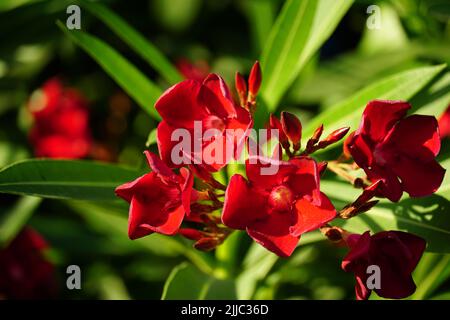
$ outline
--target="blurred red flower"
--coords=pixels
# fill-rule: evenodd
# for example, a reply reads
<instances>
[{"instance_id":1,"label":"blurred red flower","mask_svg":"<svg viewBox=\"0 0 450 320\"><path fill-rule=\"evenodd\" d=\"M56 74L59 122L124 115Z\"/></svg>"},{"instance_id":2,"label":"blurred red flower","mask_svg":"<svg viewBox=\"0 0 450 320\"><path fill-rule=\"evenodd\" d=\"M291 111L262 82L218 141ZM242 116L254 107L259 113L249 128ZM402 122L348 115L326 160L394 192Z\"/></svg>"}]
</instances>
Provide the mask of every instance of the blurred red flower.
<instances>
[{"instance_id":1,"label":"blurred red flower","mask_svg":"<svg viewBox=\"0 0 450 320\"><path fill-rule=\"evenodd\" d=\"M336 211L328 198L320 191L319 172L317 164L313 159L306 157L293 158L288 162L261 158L253 165L247 159L246 170L248 181L239 174L233 175L227 188L222 218L223 223L230 228L244 230L258 243L280 256L286 257L291 255L303 233L316 229L336 217ZM270 175L263 175L261 169L269 163L278 165L278 173Z\"/></svg>"},{"instance_id":2,"label":"blurred red flower","mask_svg":"<svg viewBox=\"0 0 450 320\"><path fill-rule=\"evenodd\" d=\"M147 151L144 151L149 165L153 171L140 177L133 181L117 187L115 191L117 195L130 203L129 216L129 223L128 234L131 239L136 239L150 234L154 232L169 235L173 235L177 233L182 222L185 216L190 214L190 208L191 196L194 196L193 189L193 175L185 168L180 168L180 176L174 173L155 155Z\"/></svg>"},{"instance_id":3,"label":"blurred red flower","mask_svg":"<svg viewBox=\"0 0 450 320\"><path fill-rule=\"evenodd\" d=\"M425 240L413 234L397 231L383 231L371 236L369 230L362 235L352 234L347 237L346 241L351 251L344 258L342 264L342 269L347 272L354 272L356 280L355 291L358 300L364 300L369 298L371 291L367 286L367 279L371 275L367 273L367 267L373 265L378 266L380 271L380 287L373 290L381 297L393 299L399 299L407 297L415 291L416 287L411 274L417 265L425 249L426 245Z\"/></svg>"},{"instance_id":4,"label":"blurred red flower","mask_svg":"<svg viewBox=\"0 0 450 320\"><path fill-rule=\"evenodd\" d=\"M80 93L73 89L64 87L59 79L53 78L45 83L42 88L33 94L28 104L28 108L33 116L34 122L33 126L30 131L29 138L34 148L36 157L65 158L82 158L88 155L91 145L91 138L89 126L89 115L87 107L87 103Z\"/></svg>"},{"instance_id":5,"label":"blurred red flower","mask_svg":"<svg viewBox=\"0 0 450 320\"><path fill-rule=\"evenodd\" d=\"M252 121L248 111L234 103L227 85L221 77L215 74L210 74L202 83L194 80L185 80L169 88L156 102L155 107L163 119L157 128L157 141L159 152L163 161L171 167L179 166L188 162L193 163L198 159L202 159L199 164L209 171L215 171L225 166L233 155L226 152L226 144L228 139L233 139L234 151L239 150L245 139L245 135L234 135L230 138L226 130L231 128L236 133L240 129L244 132L248 132L252 125ZM190 150L183 150L188 159L182 163L174 163L172 156L173 149L180 142L172 141L173 131L185 129L193 139L190 140L191 145ZM204 139L203 133L208 130L213 130L217 133L209 139ZM194 145L198 142L202 149L197 151ZM195 122L200 123L200 128L195 126ZM200 140L196 142L197 135Z\"/></svg>"},{"instance_id":6,"label":"blurred red flower","mask_svg":"<svg viewBox=\"0 0 450 320\"><path fill-rule=\"evenodd\" d=\"M440 136L441 138L450 137L450 105L449 105L446 110L441 116L439 119L438 124L439 122L439 128Z\"/></svg>"},{"instance_id":7,"label":"blurred red flower","mask_svg":"<svg viewBox=\"0 0 450 320\"><path fill-rule=\"evenodd\" d=\"M176 61L176 67L183 76L187 79L195 80L201 82L207 77L210 71L210 68L208 64L205 60L198 60L192 63L192 62L185 58L181 58Z\"/></svg>"},{"instance_id":8,"label":"blurred red flower","mask_svg":"<svg viewBox=\"0 0 450 320\"><path fill-rule=\"evenodd\" d=\"M44 258L43 251L49 247L44 239L35 231L30 228L26 228L4 249L0 250L0 298L15 299L27 299L50 298L55 297L57 288L54 269L53 265Z\"/></svg>"},{"instance_id":9,"label":"blurred red flower","mask_svg":"<svg viewBox=\"0 0 450 320\"><path fill-rule=\"evenodd\" d=\"M372 182L380 179L384 182L380 189L381 195L386 197L392 201L397 202L401 197L404 190L412 197L418 197L430 195L438 189L442 182L445 171L435 159L440 149L440 140L437 121L435 117L422 115L413 115L406 117L406 113L410 106L407 102L374 100L369 102L365 110L359 127L346 143L348 149L358 166L362 168Z\"/></svg>"}]
</instances>

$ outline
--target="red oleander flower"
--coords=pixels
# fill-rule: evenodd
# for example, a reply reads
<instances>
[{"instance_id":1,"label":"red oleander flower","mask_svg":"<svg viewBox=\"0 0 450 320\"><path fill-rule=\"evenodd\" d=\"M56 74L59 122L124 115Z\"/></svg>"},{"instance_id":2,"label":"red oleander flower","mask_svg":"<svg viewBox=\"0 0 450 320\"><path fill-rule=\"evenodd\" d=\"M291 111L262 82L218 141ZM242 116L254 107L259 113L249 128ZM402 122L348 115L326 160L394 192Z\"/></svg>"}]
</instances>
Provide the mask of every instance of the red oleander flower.
<instances>
[{"instance_id":1,"label":"red oleander flower","mask_svg":"<svg viewBox=\"0 0 450 320\"><path fill-rule=\"evenodd\" d=\"M34 119L34 123L29 136L31 142L34 147L36 157L64 158L82 158L88 155L91 145L91 140L89 126L89 115L86 102L79 92L73 89L63 87L62 83L58 79L54 78L49 80L43 85L42 89L34 93L28 104L28 107Z\"/></svg>"},{"instance_id":2,"label":"red oleander flower","mask_svg":"<svg viewBox=\"0 0 450 320\"><path fill-rule=\"evenodd\" d=\"M441 138L450 137L450 105L449 105L445 112L442 114L438 121L439 127L440 136Z\"/></svg>"},{"instance_id":3,"label":"red oleander flower","mask_svg":"<svg viewBox=\"0 0 450 320\"><path fill-rule=\"evenodd\" d=\"M2 298L13 299L27 299L50 298L55 296L57 287L55 279L54 266L45 258L43 251L49 247L44 239L35 231L29 228L24 228L19 234L5 249L0 250L0 301Z\"/></svg>"},{"instance_id":4,"label":"red oleander flower","mask_svg":"<svg viewBox=\"0 0 450 320\"><path fill-rule=\"evenodd\" d=\"M117 187L115 191L117 195L130 203L129 216L129 223L128 234L130 239L136 239L150 234L154 232L168 235L172 235L176 234L185 216L190 214L190 208L191 196L193 196L193 175L185 168L181 168L179 176L174 173L155 155L145 150L148 163L150 167L153 171L140 177L133 181Z\"/></svg>"},{"instance_id":5,"label":"red oleander flower","mask_svg":"<svg viewBox=\"0 0 450 320\"><path fill-rule=\"evenodd\" d=\"M220 76L211 73L202 83L194 80L186 80L171 87L158 99L155 106L163 120L158 126L157 141L159 152L163 161L172 168L187 163L183 159L182 163L173 163L172 152L180 142L172 140L172 134L177 130L184 129L192 138L188 147L183 149L181 157L191 163L201 164L210 171L215 171L226 165L233 156L238 157L238 152L241 148L248 130L252 127L252 121L248 111L234 103L228 88L226 84ZM226 141L230 139L235 152L227 152ZM203 135L208 130L214 134L210 137L205 139ZM234 131L229 134L231 130L239 130L245 134L238 134ZM227 134L226 129L231 129ZM198 143L200 148L195 147ZM195 122L200 125L195 126Z\"/></svg>"},{"instance_id":6,"label":"red oleander flower","mask_svg":"<svg viewBox=\"0 0 450 320\"><path fill-rule=\"evenodd\" d=\"M371 236L369 230L362 235L354 234L349 235L346 241L351 251L343 258L342 269L347 272L354 272L356 280L355 291L358 300L365 300L370 296L371 291L367 286L367 278L371 275L367 273L367 267L371 265L378 266L380 271L380 289L373 289L378 295L385 298L398 299L404 298L414 293L416 287L411 274L417 265L425 249L426 244L425 240L413 234L397 231L384 231Z\"/></svg>"},{"instance_id":7,"label":"red oleander flower","mask_svg":"<svg viewBox=\"0 0 450 320\"><path fill-rule=\"evenodd\" d=\"M249 162L256 159L247 160L246 169L248 181L242 176L238 174L233 175L226 191L222 220L224 224L230 228L244 230L258 243L280 256L286 257L291 255L303 233L316 229L334 218L336 214L334 207L326 196L320 192L319 181L319 171L316 163L313 159L306 157L292 158L289 162L258 158L254 165ZM263 168L270 164L278 166L277 174L264 175Z\"/></svg>"},{"instance_id":8,"label":"red oleander flower","mask_svg":"<svg viewBox=\"0 0 450 320\"><path fill-rule=\"evenodd\" d=\"M440 149L440 141L437 121L433 116L417 115L406 116L407 111L410 107L409 103L398 101L387 101L375 100L369 102L365 110L359 127L346 144L348 149L355 161L366 173L369 179L374 182L380 178L383 182L380 191L381 195L386 197L392 201L397 202L401 197L404 190L412 197L418 197L430 195L438 189L442 182L445 171L435 159Z\"/></svg>"}]
</instances>

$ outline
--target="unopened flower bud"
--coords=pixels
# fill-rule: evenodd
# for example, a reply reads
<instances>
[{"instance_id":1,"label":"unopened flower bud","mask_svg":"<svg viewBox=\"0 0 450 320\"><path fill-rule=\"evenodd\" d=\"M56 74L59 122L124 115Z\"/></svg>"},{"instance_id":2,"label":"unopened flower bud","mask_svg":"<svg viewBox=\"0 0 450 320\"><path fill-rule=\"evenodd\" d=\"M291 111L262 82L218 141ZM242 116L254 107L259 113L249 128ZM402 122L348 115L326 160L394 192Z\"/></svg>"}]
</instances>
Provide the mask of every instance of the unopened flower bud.
<instances>
[{"instance_id":1,"label":"unopened flower bud","mask_svg":"<svg viewBox=\"0 0 450 320\"><path fill-rule=\"evenodd\" d=\"M244 106L247 99L247 87L246 82L243 76L238 72L236 72L235 77L235 87L239 97L239 99L241 106Z\"/></svg>"},{"instance_id":2,"label":"unopened flower bud","mask_svg":"<svg viewBox=\"0 0 450 320\"><path fill-rule=\"evenodd\" d=\"M196 240L196 241L202 238L203 236L202 232L196 229L190 228L181 228L183 229L179 229L179 234L180 234L184 237L191 240Z\"/></svg>"},{"instance_id":3,"label":"unopened flower bud","mask_svg":"<svg viewBox=\"0 0 450 320\"><path fill-rule=\"evenodd\" d=\"M249 79L249 91L250 97L248 98L252 97L252 101L258 92L261 84L262 79L262 75L260 65L258 61L256 61L253 66L250 72Z\"/></svg>"},{"instance_id":4,"label":"unopened flower bud","mask_svg":"<svg viewBox=\"0 0 450 320\"><path fill-rule=\"evenodd\" d=\"M281 124L284 132L289 139L293 144L294 150L296 151L300 149L301 140L302 134L302 126L300 120L294 115L288 112L283 111L281 114Z\"/></svg>"}]
</instances>

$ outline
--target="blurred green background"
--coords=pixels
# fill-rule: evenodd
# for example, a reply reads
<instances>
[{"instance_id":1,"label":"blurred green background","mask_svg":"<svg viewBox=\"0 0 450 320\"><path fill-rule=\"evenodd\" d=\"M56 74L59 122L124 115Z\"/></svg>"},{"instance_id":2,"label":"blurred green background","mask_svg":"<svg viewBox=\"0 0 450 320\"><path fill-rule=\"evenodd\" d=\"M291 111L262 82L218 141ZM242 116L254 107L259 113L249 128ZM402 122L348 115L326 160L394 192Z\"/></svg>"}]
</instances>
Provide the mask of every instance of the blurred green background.
<instances>
[{"instance_id":1,"label":"blurred green background","mask_svg":"<svg viewBox=\"0 0 450 320\"><path fill-rule=\"evenodd\" d=\"M176 237L150 236L133 242L127 239L127 206L121 203L111 204L29 198L0 194L0 222L12 212L21 211L22 220L39 232L52 245L47 255L56 266L60 287L58 297L73 299L131 299L191 298L326 299L354 299L354 277L340 270L340 262L346 251L327 242L318 234L308 234L301 241L301 246L290 259L281 259L252 244L245 234L235 234L213 253L203 253L193 250L189 241ZM0 168L22 159L32 158L33 153L27 138L30 122L25 106L30 94L49 78L59 76L69 85L82 91L90 101L91 127L95 140L107 149L107 155L100 154L96 159L116 162L134 167L144 167L142 154L149 134L158 124L97 63L57 26L56 20L67 21L66 7L76 1L55 0L51 1L1 0L0 8ZM418 0L366 1L360 0L354 2L330 37L299 73L279 102L277 110L288 110L298 115L304 124L319 113L349 97L359 90L388 76L414 68L450 62L450 2L442 0ZM172 0L128 1L112 0L101 2L135 28L174 64L184 59L222 75L231 86L235 70L247 74L254 61L259 58L275 20L284 2L280 0ZM413 299L450 298L450 254L427 253L414 274L418 289ZM170 84L155 68L150 66L120 37L88 10L82 8L82 29L108 43L155 83L165 90ZM431 82L421 90L427 94L413 96L411 102L438 117L450 102L450 73L444 71L437 81ZM79 265L82 270L82 290L66 290L66 267L71 264ZM381 8L381 30L367 29L367 8L374 3ZM445 139L441 159L447 159L450 142ZM150 141L150 149L156 152L156 146ZM149 97L148 102L150 108L154 101Z\"/></svg>"}]
</instances>

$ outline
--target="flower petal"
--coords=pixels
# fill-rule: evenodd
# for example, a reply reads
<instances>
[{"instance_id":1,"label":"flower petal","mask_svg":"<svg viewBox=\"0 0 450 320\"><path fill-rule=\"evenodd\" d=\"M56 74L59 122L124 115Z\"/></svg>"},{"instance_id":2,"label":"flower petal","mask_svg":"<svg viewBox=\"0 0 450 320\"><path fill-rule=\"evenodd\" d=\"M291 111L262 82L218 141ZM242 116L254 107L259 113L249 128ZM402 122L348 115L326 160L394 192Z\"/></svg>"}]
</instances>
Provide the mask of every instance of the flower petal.
<instances>
[{"instance_id":1,"label":"flower petal","mask_svg":"<svg viewBox=\"0 0 450 320\"><path fill-rule=\"evenodd\" d=\"M294 192L297 197L307 197L309 201L313 202L314 205L320 206L322 197L320 191L320 179L319 175L318 168L316 161L311 158L307 157L298 157L288 161L296 166L296 171L287 177L287 181L286 182Z\"/></svg>"},{"instance_id":2,"label":"flower petal","mask_svg":"<svg viewBox=\"0 0 450 320\"><path fill-rule=\"evenodd\" d=\"M176 183L178 182L178 178L175 173L172 172L172 171L157 155L146 150L144 153L147 159L148 164L152 171L156 173L162 178L164 178Z\"/></svg>"},{"instance_id":3,"label":"flower petal","mask_svg":"<svg viewBox=\"0 0 450 320\"><path fill-rule=\"evenodd\" d=\"M248 178L250 182L256 186L264 189L269 190L278 185L282 184L287 177L291 174L294 173L297 168L294 164L285 161L281 161L271 158L254 156L250 156L246 161L246 173Z\"/></svg>"},{"instance_id":4,"label":"flower petal","mask_svg":"<svg viewBox=\"0 0 450 320\"><path fill-rule=\"evenodd\" d=\"M190 129L194 127L194 121L200 121L207 116L207 112L198 100L199 93L202 86L201 83L194 80L185 80L173 86L164 92L162 96L156 102L155 107L162 118L172 126L178 128L186 128Z\"/></svg>"},{"instance_id":5,"label":"flower petal","mask_svg":"<svg viewBox=\"0 0 450 320\"><path fill-rule=\"evenodd\" d=\"M421 162L418 160L403 156L394 163L392 163L392 170L400 177L403 190L407 192L412 197L419 197L431 195L438 190L443 180L446 170L440 166L440 164L434 160L426 162Z\"/></svg>"},{"instance_id":6,"label":"flower petal","mask_svg":"<svg viewBox=\"0 0 450 320\"><path fill-rule=\"evenodd\" d=\"M398 202L402 196L403 190L402 185L396 175L391 168L382 167L375 164L369 169L364 169L368 177L372 182L376 182L376 181L381 179L383 183L379 188L380 192L380 196L384 196L393 202Z\"/></svg>"},{"instance_id":7,"label":"flower petal","mask_svg":"<svg viewBox=\"0 0 450 320\"><path fill-rule=\"evenodd\" d=\"M258 219L260 219L267 215L266 200L263 195L251 188L245 179L245 178L238 174L234 174L231 178L226 191L223 211L222 216L222 220L223 224L231 228L242 230Z\"/></svg>"},{"instance_id":8,"label":"flower petal","mask_svg":"<svg viewBox=\"0 0 450 320\"><path fill-rule=\"evenodd\" d=\"M297 216L297 221L295 225L290 227L290 231L291 235L298 237L302 234L316 229L320 227L324 224L330 221L336 217L336 211L334 207L330 201L324 193L320 193L321 200L320 201L320 206L317 206L308 200L304 198L297 200L295 204Z\"/></svg>"},{"instance_id":9,"label":"flower petal","mask_svg":"<svg viewBox=\"0 0 450 320\"><path fill-rule=\"evenodd\" d=\"M232 98L231 94L225 82L219 75L215 74L209 74L203 82L203 85L200 91L200 95L199 95L201 103L208 109L211 114L216 115L221 118L235 118L237 115L234 102Z\"/></svg>"},{"instance_id":10,"label":"flower petal","mask_svg":"<svg viewBox=\"0 0 450 320\"><path fill-rule=\"evenodd\" d=\"M145 201L141 201L138 197L133 197L130 206L129 231L128 229L129 239L136 239L155 232L167 235L173 235L178 232L184 217L185 211L183 206L179 206L169 212L164 212L162 208L156 203L153 205Z\"/></svg>"},{"instance_id":11,"label":"flower petal","mask_svg":"<svg viewBox=\"0 0 450 320\"><path fill-rule=\"evenodd\" d=\"M381 142L386 136L395 123L404 117L411 106L406 102L400 101L378 100L373 100L368 103L363 113L361 123L355 135L361 134L366 135L372 142Z\"/></svg>"},{"instance_id":12,"label":"flower petal","mask_svg":"<svg viewBox=\"0 0 450 320\"><path fill-rule=\"evenodd\" d=\"M435 158L440 149L440 140L438 128L438 123L435 117L422 115L412 115L398 122L393 128L387 137L384 143L389 144L394 144L397 152L425 161L429 161Z\"/></svg>"},{"instance_id":13,"label":"flower petal","mask_svg":"<svg viewBox=\"0 0 450 320\"><path fill-rule=\"evenodd\" d=\"M300 237L294 236L290 234L289 230L294 218L290 214L286 213L273 212L265 219L261 219L247 227L247 232L255 241L269 250L282 257L288 257L292 254L296 247L300 238Z\"/></svg>"},{"instance_id":14,"label":"flower petal","mask_svg":"<svg viewBox=\"0 0 450 320\"><path fill-rule=\"evenodd\" d=\"M163 162L170 167L178 167L182 166L184 162L188 162L190 160L185 160L180 164L175 164L172 160L172 151L175 146L181 142L171 140L172 134L175 129L174 127L170 126L167 122L163 120L159 124L157 128L157 144L159 153ZM178 156L183 157L183 154Z\"/></svg>"}]
</instances>

